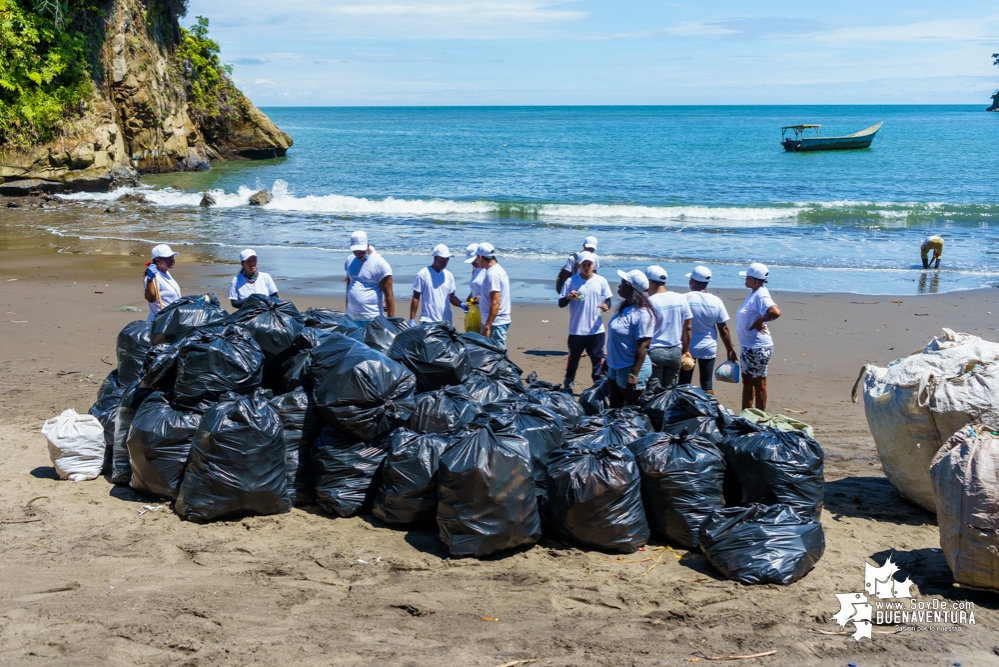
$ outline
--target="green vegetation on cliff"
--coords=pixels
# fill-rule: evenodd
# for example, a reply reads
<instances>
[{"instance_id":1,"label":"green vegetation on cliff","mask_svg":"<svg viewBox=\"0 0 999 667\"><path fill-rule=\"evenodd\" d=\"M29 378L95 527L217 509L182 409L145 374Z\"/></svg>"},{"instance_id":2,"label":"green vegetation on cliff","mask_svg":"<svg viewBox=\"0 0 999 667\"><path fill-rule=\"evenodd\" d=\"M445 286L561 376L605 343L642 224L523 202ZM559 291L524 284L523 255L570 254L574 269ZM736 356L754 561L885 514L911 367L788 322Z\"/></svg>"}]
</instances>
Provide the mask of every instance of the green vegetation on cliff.
<instances>
[{"instance_id":1,"label":"green vegetation on cliff","mask_svg":"<svg viewBox=\"0 0 999 667\"><path fill-rule=\"evenodd\" d=\"M245 98L231 81L232 67L222 63L219 57L220 45L209 37L209 19L198 15L197 23L188 30L180 28L181 39L175 56L184 80L190 116L200 127L206 139L211 143L225 137L230 126L245 114Z\"/></svg>"}]
</instances>

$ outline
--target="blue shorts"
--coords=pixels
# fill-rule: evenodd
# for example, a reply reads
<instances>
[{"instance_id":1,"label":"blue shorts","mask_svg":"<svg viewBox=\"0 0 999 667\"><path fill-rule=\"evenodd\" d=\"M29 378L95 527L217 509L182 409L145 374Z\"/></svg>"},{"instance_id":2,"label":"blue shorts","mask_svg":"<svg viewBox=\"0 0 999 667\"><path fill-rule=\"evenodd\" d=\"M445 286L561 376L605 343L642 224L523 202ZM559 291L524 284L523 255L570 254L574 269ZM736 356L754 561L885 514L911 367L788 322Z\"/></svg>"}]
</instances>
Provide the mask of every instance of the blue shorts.
<instances>
[{"instance_id":1,"label":"blue shorts","mask_svg":"<svg viewBox=\"0 0 999 667\"><path fill-rule=\"evenodd\" d=\"M632 370L632 366L619 369L608 369L607 374L608 379L615 382L621 389L628 389L628 377ZM647 382L651 375L652 371L652 365L650 360L647 355L645 360L638 375L638 381L635 388L639 390L644 390Z\"/></svg>"},{"instance_id":2,"label":"blue shorts","mask_svg":"<svg viewBox=\"0 0 999 667\"><path fill-rule=\"evenodd\" d=\"M505 324L503 325L492 325L490 331L490 338L500 344L505 350L507 346L507 335L510 324Z\"/></svg>"}]
</instances>

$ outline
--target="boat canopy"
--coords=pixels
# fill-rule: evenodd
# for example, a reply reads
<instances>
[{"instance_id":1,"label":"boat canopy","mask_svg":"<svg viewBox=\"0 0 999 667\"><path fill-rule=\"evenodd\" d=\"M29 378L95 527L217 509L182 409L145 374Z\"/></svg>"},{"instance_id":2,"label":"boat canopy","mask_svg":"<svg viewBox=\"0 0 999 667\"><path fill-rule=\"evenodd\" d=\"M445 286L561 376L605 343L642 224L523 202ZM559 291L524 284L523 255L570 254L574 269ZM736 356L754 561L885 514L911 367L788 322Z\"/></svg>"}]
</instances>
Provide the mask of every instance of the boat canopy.
<instances>
[{"instance_id":1,"label":"boat canopy","mask_svg":"<svg viewBox=\"0 0 999 667\"><path fill-rule=\"evenodd\" d=\"M780 128L785 131L789 129L799 131L807 129L817 129L823 126L819 124L804 124L800 125L785 126Z\"/></svg>"}]
</instances>

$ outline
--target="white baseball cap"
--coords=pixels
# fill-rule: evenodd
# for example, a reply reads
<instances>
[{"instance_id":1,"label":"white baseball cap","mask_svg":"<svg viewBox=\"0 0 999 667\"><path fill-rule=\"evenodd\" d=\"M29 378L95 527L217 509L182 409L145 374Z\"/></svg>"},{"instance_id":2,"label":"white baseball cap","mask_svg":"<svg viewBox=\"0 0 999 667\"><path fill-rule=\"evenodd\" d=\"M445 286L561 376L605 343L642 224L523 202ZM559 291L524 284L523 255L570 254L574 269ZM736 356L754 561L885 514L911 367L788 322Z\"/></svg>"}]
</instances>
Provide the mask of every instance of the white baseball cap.
<instances>
[{"instance_id":1,"label":"white baseball cap","mask_svg":"<svg viewBox=\"0 0 999 667\"><path fill-rule=\"evenodd\" d=\"M493 257L495 254L495 248L489 242L484 242L479 244L476 251L476 255L482 257Z\"/></svg>"},{"instance_id":2,"label":"white baseball cap","mask_svg":"<svg viewBox=\"0 0 999 667\"><path fill-rule=\"evenodd\" d=\"M582 251L577 256L577 263L580 264L586 261L596 264L597 258L595 254L591 252L587 251Z\"/></svg>"},{"instance_id":3,"label":"white baseball cap","mask_svg":"<svg viewBox=\"0 0 999 667\"><path fill-rule=\"evenodd\" d=\"M173 257L179 255L179 253L173 251L169 245L164 244L160 244L153 247L151 254L152 259Z\"/></svg>"},{"instance_id":4,"label":"white baseball cap","mask_svg":"<svg viewBox=\"0 0 999 667\"><path fill-rule=\"evenodd\" d=\"M350 252L365 251L369 248L368 239L366 232L360 230L352 233L350 237Z\"/></svg>"},{"instance_id":5,"label":"white baseball cap","mask_svg":"<svg viewBox=\"0 0 999 667\"><path fill-rule=\"evenodd\" d=\"M618 269L617 273L622 279L636 289L643 292L649 288L649 281L645 274L638 269L627 272Z\"/></svg>"},{"instance_id":6,"label":"white baseball cap","mask_svg":"<svg viewBox=\"0 0 999 667\"><path fill-rule=\"evenodd\" d=\"M597 249L597 244L598 242L596 236L589 236L584 239L583 247L587 249L594 251Z\"/></svg>"},{"instance_id":7,"label":"white baseball cap","mask_svg":"<svg viewBox=\"0 0 999 667\"><path fill-rule=\"evenodd\" d=\"M739 272L739 276L745 276L752 277L765 282L769 275L769 270L767 266L761 263L756 262L751 264L746 271Z\"/></svg>"},{"instance_id":8,"label":"white baseball cap","mask_svg":"<svg viewBox=\"0 0 999 667\"><path fill-rule=\"evenodd\" d=\"M702 265L697 265L691 273L685 274L686 277L698 282L709 282L713 274L710 269Z\"/></svg>"},{"instance_id":9,"label":"white baseball cap","mask_svg":"<svg viewBox=\"0 0 999 667\"><path fill-rule=\"evenodd\" d=\"M666 270L660 266L656 265L650 265L645 271L645 275L650 282L655 281L664 284L666 283L668 274Z\"/></svg>"},{"instance_id":10,"label":"white baseball cap","mask_svg":"<svg viewBox=\"0 0 999 667\"><path fill-rule=\"evenodd\" d=\"M452 255L447 245L443 244L438 244L433 248L432 255L433 257L437 257L450 258Z\"/></svg>"},{"instance_id":11,"label":"white baseball cap","mask_svg":"<svg viewBox=\"0 0 999 667\"><path fill-rule=\"evenodd\" d=\"M249 258L257 256L257 253L252 249L245 249L239 253L239 258L241 263L248 260Z\"/></svg>"},{"instance_id":12,"label":"white baseball cap","mask_svg":"<svg viewBox=\"0 0 999 667\"><path fill-rule=\"evenodd\" d=\"M465 263L471 263L475 258L478 247L478 243L474 243L467 246L465 252Z\"/></svg>"}]
</instances>

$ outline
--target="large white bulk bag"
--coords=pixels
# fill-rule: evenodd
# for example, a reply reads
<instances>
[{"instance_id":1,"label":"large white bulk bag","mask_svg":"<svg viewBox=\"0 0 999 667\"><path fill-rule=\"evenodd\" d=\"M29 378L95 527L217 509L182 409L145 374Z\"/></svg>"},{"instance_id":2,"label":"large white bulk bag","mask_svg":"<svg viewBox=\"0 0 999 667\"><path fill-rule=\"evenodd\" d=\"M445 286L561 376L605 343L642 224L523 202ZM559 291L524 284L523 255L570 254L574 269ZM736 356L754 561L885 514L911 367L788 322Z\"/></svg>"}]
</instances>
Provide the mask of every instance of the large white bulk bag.
<instances>
[{"instance_id":1,"label":"large white bulk bag","mask_svg":"<svg viewBox=\"0 0 999 667\"><path fill-rule=\"evenodd\" d=\"M893 362L886 368L865 365L857 382L863 382L865 412L886 477L903 496L931 511L937 511L929 474L929 465L936 453L947 439L961 428L973 423L999 425L999 356L999 345L971 335L944 329L944 337L934 338L923 350ZM857 401L857 385L854 386L853 400Z\"/></svg>"},{"instance_id":2,"label":"large white bulk bag","mask_svg":"<svg viewBox=\"0 0 999 667\"><path fill-rule=\"evenodd\" d=\"M105 443L103 427L96 418L88 414L78 414L74 409L67 409L61 415L47 420L41 430L48 442L48 447L51 460L60 478L69 479L75 482L95 479L101 474L104 458Z\"/></svg>"},{"instance_id":3,"label":"large white bulk bag","mask_svg":"<svg viewBox=\"0 0 999 667\"><path fill-rule=\"evenodd\" d=\"M999 591L999 434L989 426L974 425L957 432L942 446L931 463L930 474L936 496L937 517L942 550L957 582L967 587Z\"/></svg>"}]
</instances>

